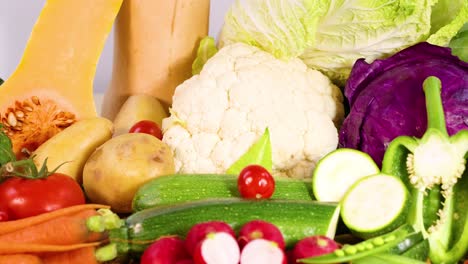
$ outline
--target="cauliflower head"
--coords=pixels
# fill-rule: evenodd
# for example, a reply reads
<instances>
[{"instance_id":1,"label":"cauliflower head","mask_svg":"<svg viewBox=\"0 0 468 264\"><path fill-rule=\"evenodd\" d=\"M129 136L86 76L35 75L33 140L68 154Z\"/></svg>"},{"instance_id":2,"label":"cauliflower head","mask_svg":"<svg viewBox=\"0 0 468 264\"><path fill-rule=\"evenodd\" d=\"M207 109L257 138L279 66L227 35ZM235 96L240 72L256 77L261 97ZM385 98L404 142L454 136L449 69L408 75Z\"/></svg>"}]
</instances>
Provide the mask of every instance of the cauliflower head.
<instances>
[{"instance_id":1,"label":"cauliflower head","mask_svg":"<svg viewBox=\"0 0 468 264\"><path fill-rule=\"evenodd\" d=\"M175 91L169 117L163 120L164 141L173 151L177 173L223 173L259 139L268 126L272 149L273 175L300 178L310 177L317 161L322 157L337 147L338 139L337 128L344 118L343 97L341 90L320 72L309 68L299 59L283 61L255 47L238 43L221 48L204 66L201 72L178 86Z\"/></svg>"}]
</instances>

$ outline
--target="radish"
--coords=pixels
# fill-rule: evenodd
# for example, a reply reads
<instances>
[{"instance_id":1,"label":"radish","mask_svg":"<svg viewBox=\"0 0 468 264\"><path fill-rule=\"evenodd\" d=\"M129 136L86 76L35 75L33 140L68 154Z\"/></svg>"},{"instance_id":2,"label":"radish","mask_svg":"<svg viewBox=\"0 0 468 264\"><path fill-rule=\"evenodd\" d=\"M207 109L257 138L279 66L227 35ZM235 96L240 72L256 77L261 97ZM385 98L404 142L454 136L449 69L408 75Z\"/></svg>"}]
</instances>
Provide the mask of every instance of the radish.
<instances>
[{"instance_id":1,"label":"radish","mask_svg":"<svg viewBox=\"0 0 468 264\"><path fill-rule=\"evenodd\" d=\"M209 233L206 238L199 243L196 248L193 256L194 264L235 264L239 263L240 255L240 249L238 244L235 238L230 233L222 232L217 232L215 233Z\"/></svg>"},{"instance_id":2,"label":"radish","mask_svg":"<svg viewBox=\"0 0 468 264\"><path fill-rule=\"evenodd\" d=\"M187 234L185 241L186 247L190 255L194 254L195 249L200 242L206 238L208 234L212 233L223 232L230 234L235 239L235 233L233 229L227 223L220 221L210 221L208 222L204 222L193 225Z\"/></svg>"},{"instance_id":3,"label":"radish","mask_svg":"<svg viewBox=\"0 0 468 264\"><path fill-rule=\"evenodd\" d=\"M185 259L190 259L190 256L186 250L185 245L183 240L175 236L170 236L166 237L162 237L157 240L150 245L144 252L139 263L144 264L173 264Z\"/></svg>"},{"instance_id":4,"label":"radish","mask_svg":"<svg viewBox=\"0 0 468 264\"><path fill-rule=\"evenodd\" d=\"M296 260L308 257L317 256L330 253L340 248L340 245L332 239L328 237L320 235L313 236L307 237L299 241L295 246L292 253L293 263L300 263Z\"/></svg>"},{"instance_id":5,"label":"radish","mask_svg":"<svg viewBox=\"0 0 468 264\"><path fill-rule=\"evenodd\" d=\"M285 249L285 243L284 238L280 230L273 224L266 221L260 220L253 220L244 224L239 232L239 236L238 241L242 249L244 245L255 239L262 238L270 241L275 242L280 249Z\"/></svg>"},{"instance_id":6,"label":"radish","mask_svg":"<svg viewBox=\"0 0 468 264\"><path fill-rule=\"evenodd\" d=\"M245 245L241 252L240 260L240 264L287 264L287 259L285 253L282 249L278 247L277 243L264 239L260 238L252 240Z\"/></svg>"},{"instance_id":7,"label":"radish","mask_svg":"<svg viewBox=\"0 0 468 264\"><path fill-rule=\"evenodd\" d=\"M175 263L176 264L194 264L193 260L191 259L182 259L184 260L180 260Z\"/></svg>"}]
</instances>

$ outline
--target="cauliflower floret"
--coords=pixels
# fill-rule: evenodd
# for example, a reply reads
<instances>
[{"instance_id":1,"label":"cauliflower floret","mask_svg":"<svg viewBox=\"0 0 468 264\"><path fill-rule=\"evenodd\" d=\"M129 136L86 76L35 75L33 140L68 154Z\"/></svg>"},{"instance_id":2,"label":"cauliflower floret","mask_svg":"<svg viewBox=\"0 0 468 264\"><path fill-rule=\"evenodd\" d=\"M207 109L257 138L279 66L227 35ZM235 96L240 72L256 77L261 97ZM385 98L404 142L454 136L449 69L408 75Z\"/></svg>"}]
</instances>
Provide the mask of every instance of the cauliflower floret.
<instances>
[{"instance_id":1,"label":"cauliflower floret","mask_svg":"<svg viewBox=\"0 0 468 264\"><path fill-rule=\"evenodd\" d=\"M299 58L288 61L279 60L270 54L249 45L238 43L223 48L205 64L201 72L178 86L175 91L170 116L163 120L164 142L170 146L174 153L176 169L179 173L223 173L260 138L267 126L269 130L272 149L273 175L300 178L310 177L317 161L322 157L337 147L338 141L337 129L344 117L343 96L339 88L332 84L329 79L318 71L310 69Z\"/></svg>"}]
</instances>

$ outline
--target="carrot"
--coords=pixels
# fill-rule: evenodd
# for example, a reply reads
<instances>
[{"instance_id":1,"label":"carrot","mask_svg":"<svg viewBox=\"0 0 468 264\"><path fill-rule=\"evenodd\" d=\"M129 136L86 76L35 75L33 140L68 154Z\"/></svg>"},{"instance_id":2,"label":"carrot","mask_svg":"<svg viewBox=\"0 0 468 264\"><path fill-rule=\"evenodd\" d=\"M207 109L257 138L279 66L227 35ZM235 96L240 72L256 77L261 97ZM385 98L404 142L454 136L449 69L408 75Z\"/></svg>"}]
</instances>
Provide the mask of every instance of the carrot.
<instances>
[{"instance_id":1,"label":"carrot","mask_svg":"<svg viewBox=\"0 0 468 264\"><path fill-rule=\"evenodd\" d=\"M61 264L65 263L70 264L84 264L82 263L91 264L97 264L98 262L95 256L95 247L85 247L83 248L77 249L69 251L57 253L51 253L42 257L43 264Z\"/></svg>"},{"instance_id":2,"label":"carrot","mask_svg":"<svg viewBox=\"0 0 468 264\"><path fill-rule=\"evenodd\" d=\"M0 242L5 243L23 243L57 245L67 245L90 242L94 242L106 239L106 232L98 233L89 231L86 225L87 218L98 214L95 209L87 209L71 215L61 216L42 223L2 235L0 235Z\"/></svg>"},{"instance_id":3,"label":"carrot","mask_svg":"<svg viewBox=\"0 0 468 264\"><path fill-rule=\"evenodd\" d=\"M109 209L110 207L106 205L94 204L84 204L82 205L78 205L60 209L46 213L41 214L36 216L24 218L22 219L3 222L0 222L0 235L19 230L28 227L33 226L46 221L62 216L73 214L84 210L91 209L100 209L102 208Z\"/></svg>"},{"instance_id":4,"label":"carrot","mask_svg":"<svg viewBox=\"0 0 468 264\"><path fill-rule=\"evenodd\" d=\"M8 255L0 255L0 264L44 264L44 263L39 256L34 255L30 254L12 254Z\"/></svg>"},{"instance_id":5,"label":"carrot","mask_svg":"<svg viewBox=\"0 0 468 264\"><path fill-rule=\"evenodd\" d=\"M69 245L57 245L35 244L14 244L10 243L0 242L0 255L10 254L31 253L35 253L58 252L63 252L77 249L87 247L97 247L101 242L84 243Z\"/></svg>"},{"instance_id":6,"label":"carrot","mask_svg":"<svg viewBox=\"0 0 468 264\"><path fill-rule=\"evenodd\" d=\"M81 248L62 252L54 252L43 254L14 254L0 255L0 264L99 264L95 256L95 247L91 246Z\"/></svg>"}]
</instances>

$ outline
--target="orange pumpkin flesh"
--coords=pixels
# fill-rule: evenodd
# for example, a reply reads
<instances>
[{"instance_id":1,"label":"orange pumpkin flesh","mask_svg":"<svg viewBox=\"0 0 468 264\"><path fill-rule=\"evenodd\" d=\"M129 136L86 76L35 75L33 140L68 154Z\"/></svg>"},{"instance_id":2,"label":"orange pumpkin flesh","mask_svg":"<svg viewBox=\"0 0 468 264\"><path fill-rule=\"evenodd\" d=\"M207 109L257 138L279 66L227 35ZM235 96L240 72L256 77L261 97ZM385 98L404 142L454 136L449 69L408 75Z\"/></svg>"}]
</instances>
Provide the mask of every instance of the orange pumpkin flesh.
<instances>
[{"instance_id":1,"label":"orange pumpkin flesh","mask_svg":"<svg viewBox=\"0 0 468 264\"><path fill-rule=\"evenodd\" d=\"M20 101L15 101L14 105L7 108L1 117L1 121L4 126L4 130L13 142L13 150L19 158L27 157L29 152L34 150L48 139L65 128L69 126L76 121L76 116L71 112L65 111L61 108L53 101L49 99L42 100L36 96Z\"/></svg>"},{"instance_id":2,"label":"orange pumpkin flesh","mask_svg":"<svg viewBox=\"0 0 468 264\"><path fill-rule=\"evenodd\" d=\"M93 95L93 82L97 64L106 40L123 0L81 0L77 1L47 0L33 29L20 63L15 71L0 88L0 120L6 133L11 137L15 153L20 157L24 155L22 150L32 151L49 138L78 120L97 116Z\"/></svg>"}]
</instances>

